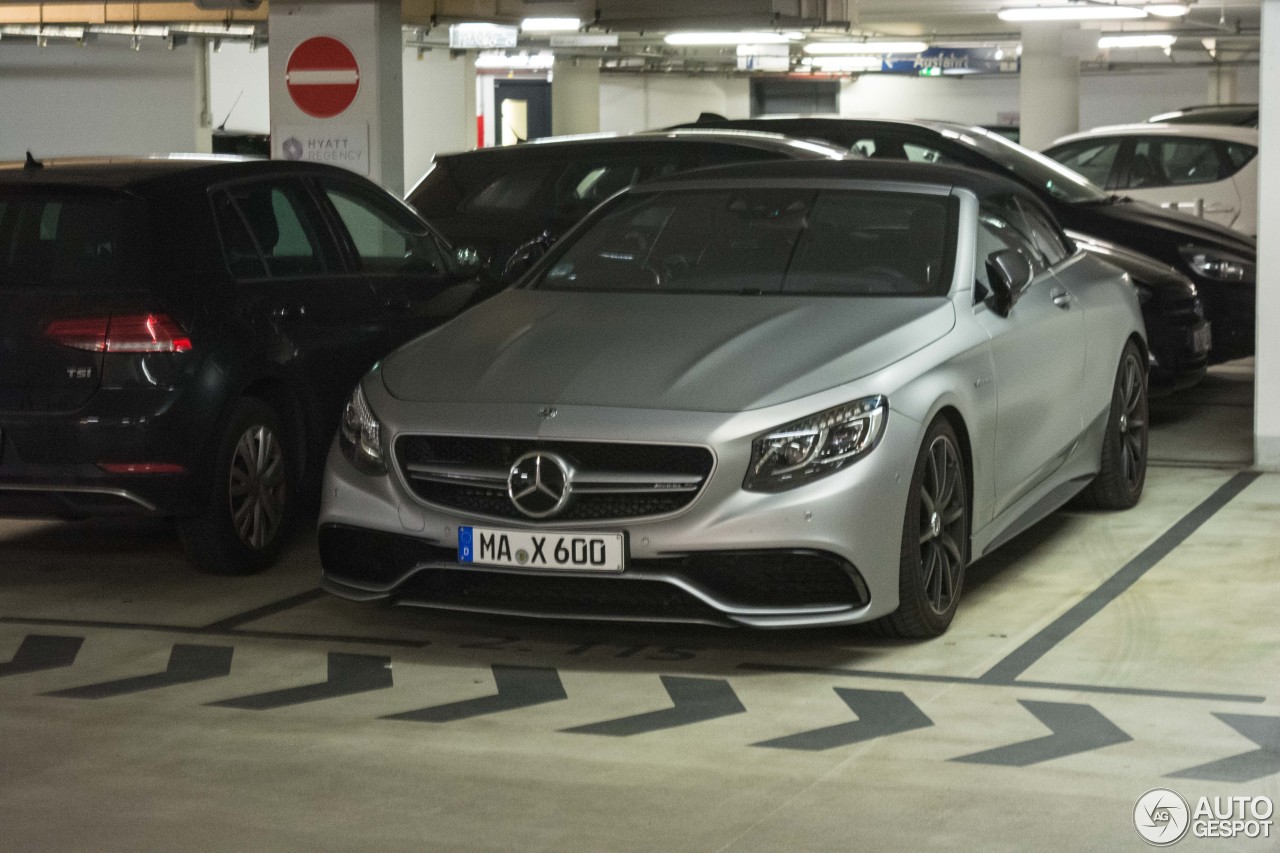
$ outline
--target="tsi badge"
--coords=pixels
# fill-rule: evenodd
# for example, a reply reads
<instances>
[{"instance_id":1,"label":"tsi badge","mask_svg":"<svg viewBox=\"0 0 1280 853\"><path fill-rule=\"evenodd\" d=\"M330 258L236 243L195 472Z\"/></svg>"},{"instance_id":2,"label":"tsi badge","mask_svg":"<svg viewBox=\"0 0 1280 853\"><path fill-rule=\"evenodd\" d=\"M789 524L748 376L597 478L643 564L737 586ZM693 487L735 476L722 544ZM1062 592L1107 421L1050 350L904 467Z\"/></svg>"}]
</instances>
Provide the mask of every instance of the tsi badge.
<instances>
[{"instance_id":1,"label":"tsi badge","mask_svg":"<svg viewBox=\"0 0 1280 853\"><path fill-rule=\"evenodd\" d=\"M1169 846L1182 839L1188 832L1196 838L1270 838L1274 806L1270 798L1263 796L1200 797L1193 811L1181 795L1169 789L1152 789L1139 798L1134 810L1135 826L1145 841L1156 846Z\"/></svg>"}]
</instances>

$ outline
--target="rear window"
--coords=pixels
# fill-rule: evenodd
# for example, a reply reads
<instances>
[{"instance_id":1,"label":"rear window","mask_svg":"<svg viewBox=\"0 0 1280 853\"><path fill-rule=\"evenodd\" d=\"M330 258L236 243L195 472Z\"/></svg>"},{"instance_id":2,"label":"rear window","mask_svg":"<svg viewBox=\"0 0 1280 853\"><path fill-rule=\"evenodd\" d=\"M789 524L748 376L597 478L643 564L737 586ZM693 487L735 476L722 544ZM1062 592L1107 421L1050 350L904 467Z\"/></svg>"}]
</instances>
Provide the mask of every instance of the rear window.
<instances>
[{"instance_id":1,"label":"rear window","mask_svg":"<svg viewBox=\"0 0 1280 853\"><path fill-rule=\"evenodd\" d=\"M660 291L666 293L713 293L860 296L945 294L949 288L955 241L955 202L951 197L913 193L796 189L742 189L667 191L626 196L598 217L571 245L561 246L537 286L549 289L585 291Z\"/></svg>"},{"instance_id":2,"label":"rear window","mask_svg":"<svg viewBox=\"0 0 1280 853\"><path fill-rule=\"evenodd\" d=\"M60 286L80 287L114 282L120 268L122 213L122 203L114 198L65 195L0 196L0 285L23 287Z\"/></svg>"}]
</instances>

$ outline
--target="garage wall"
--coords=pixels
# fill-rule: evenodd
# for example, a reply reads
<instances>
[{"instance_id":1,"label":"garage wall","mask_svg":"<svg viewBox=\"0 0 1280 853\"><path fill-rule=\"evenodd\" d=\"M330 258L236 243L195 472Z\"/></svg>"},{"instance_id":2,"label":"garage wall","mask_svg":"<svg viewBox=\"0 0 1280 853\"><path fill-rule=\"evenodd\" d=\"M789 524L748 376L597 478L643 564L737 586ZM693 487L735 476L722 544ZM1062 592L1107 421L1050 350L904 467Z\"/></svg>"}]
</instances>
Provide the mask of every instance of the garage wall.
<instances>
[{"instance_id":1,"label":"garage wall","mask_svg":"<svg viewBox=\"0 0 1280 853\"><path fill-rule=\"evenodd\" d=\"M671 74L656 75L602 74L600 90L600 129L604 131L627 132L662 127L695 120L700 112L709 111L732 117L746 116L749 112L749 81L745 78L713 78Z\"/></svg>"},{"instance_id":2,"label":"garage wall","mask_svg":"<svg viewBox=\"0 0 1280 853\"><path fill-rule=\"evenodd\" d=\"M129 155L196 150L195 109L196 51L187 45L169 51L161 39L146 39L140 52L121 46L59 44L55 40L46 48L6 40L0 47L0 160L19 159L28 148L41 157L102 154Z\"/></svg>"},{"instance_id":3,"label":"garage wall","mask_svg":"<svg viewBox=\"0 0 1280 853\"><path fill-rule=\"evenodd\" d=\"M215 127L225 120L227 130L266 134L270 132L268 50L265 46L251 51L246 42L224 42L217 51L210 48L210 112Z\"/></svg>"},{"instance_id":4,"label":"garage wall","mask_svg":"<svg viewBox=\"0 0 1280 853\"><path fill-rule=\"evenodd\" d=\"M969 78L924 78L888 75L864 75L843 85L840 102L841 114L889 118L929 118L976 124L997 124L1000 113L1019 112L1019 87L1017 75ZM1209 86L1209 71L1205 67L1142 72L1082 75L1080 82L1080 121L1082 130L1106 124L1141 121L1157 113L1207 101ZM1239 100L1257 101L1258 74L1255 68L1240 68Z\"/></svg>"}]
</instances>

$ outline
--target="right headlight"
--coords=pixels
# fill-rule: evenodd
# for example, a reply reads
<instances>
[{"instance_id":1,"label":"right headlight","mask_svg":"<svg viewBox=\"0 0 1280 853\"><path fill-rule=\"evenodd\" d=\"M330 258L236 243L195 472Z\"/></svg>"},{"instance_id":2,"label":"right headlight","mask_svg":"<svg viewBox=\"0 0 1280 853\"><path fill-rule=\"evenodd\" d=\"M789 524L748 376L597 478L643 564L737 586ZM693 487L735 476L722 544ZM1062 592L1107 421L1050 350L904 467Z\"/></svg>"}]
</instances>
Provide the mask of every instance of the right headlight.
<instances>
[{"instance_id":1,"label":"right headlight","mask_svg":"<svg viewBox=\"0 0 1280 853\"><path fill-rule=\"evenodd\" d=\"M746 490L776 492L793 488L834 473L871 450L882 435L888 412L887 398L873 395L781 426L753 440L751 461L743 485Z\"/></svg>"},{"instance_id":2,"label":"right headlight","mask_svg":"<svg viewBox=\"0 0 1280 853\"><path fill-rule=\"evenodd\" d=\"M339 443L347 458L362 472L371 475L386 474L381 437L381 425L371 410L363 393L362 385L358 384L346 404L342 417L339 434Z\"/></svg>"},{"instance_id":3,"label":"right headlight","mask_svg":"<svg viewBox=\"0 0 1280 853\"><path fill-rule=\"evenodd\" d=\"M1179 249L1180 254L1189 267L1199 275L1212 280L1228 282L1254 282L1256 278L1256 262L1231 253L1203 246L1187 245Z\"/></svg>"}]
</instances>

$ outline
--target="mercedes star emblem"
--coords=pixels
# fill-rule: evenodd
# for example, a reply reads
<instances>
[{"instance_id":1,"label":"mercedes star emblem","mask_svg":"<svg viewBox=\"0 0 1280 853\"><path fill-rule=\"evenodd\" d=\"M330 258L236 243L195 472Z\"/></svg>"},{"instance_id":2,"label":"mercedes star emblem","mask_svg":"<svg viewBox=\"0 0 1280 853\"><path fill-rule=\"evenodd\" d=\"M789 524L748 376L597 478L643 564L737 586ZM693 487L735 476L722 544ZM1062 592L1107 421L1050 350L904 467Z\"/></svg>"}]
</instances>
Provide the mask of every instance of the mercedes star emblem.
<instances>
[{"instance_id":1,"label":"mercedes star emblem","mask_svg":"<svg viewBox=\"0 0 1280 853\"><path fill-rule=\"evenodd\" d=\"M523 455L512 465L508 477L508 494L515 507L522 513L531 518L545 518L556 514L564 508L570 498L572 469L569 463L557 454L547 452L533 451Z\"/></svg>"}]
</instances>

